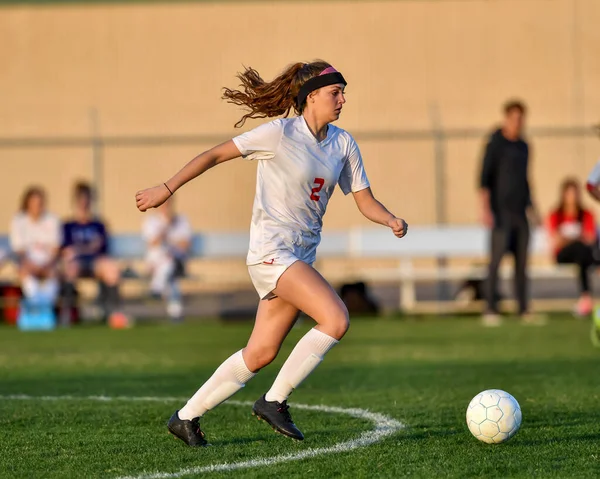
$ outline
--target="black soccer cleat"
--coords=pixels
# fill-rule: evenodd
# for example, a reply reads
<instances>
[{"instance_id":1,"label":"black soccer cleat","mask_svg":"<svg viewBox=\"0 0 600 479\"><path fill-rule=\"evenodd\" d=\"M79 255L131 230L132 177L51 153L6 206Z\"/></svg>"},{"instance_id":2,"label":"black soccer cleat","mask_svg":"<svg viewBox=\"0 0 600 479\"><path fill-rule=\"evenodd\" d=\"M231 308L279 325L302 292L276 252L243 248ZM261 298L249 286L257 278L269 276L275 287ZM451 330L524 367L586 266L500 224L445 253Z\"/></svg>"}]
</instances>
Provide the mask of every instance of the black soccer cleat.
<instances>
[{"instance_id":1,"label":"black soccer cleat","mask_svg":"<svg viewBox=\"0 0 600 479\"><path fill-rule=\"evenodd\" d=\"M254 403L252 414L258 417L259 420L264 420L277 432L294 439L299 440L303 440L305 435L297 428L293 421L286 401L280 403L276 401L267 401L264 395Z\"/></svg>"},{"instance_id":2,"label":"black soccer cleat","mask_svg":"<svg viewBox=\"0 0 600 479\"><path fill-rule=\"evenodd\" d=\"M170 433L192 447L200 447L208 445L203 433L200 428L199 423L199 416L191 420L183 420L179 418L177 410L169 420L167 425Z\"/></svg>"}]
</instances>

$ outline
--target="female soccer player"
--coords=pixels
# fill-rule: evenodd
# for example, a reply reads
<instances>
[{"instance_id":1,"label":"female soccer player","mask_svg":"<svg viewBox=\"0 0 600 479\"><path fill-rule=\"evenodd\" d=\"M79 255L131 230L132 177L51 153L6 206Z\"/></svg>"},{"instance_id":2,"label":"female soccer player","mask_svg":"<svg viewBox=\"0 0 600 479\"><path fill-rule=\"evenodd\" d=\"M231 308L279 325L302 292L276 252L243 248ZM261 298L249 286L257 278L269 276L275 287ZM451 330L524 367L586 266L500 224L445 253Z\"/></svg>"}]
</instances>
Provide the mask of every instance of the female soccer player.
<instances>
[{"instance_id":1,"label":"female soccer player","mask_svg":"<svg viewBox=\"0 0 600 479\"><path fill-rule=\"evenodd\" d=\"M345 194L352 192L360 212L373 222L388 226L400 239L408 232L405 221L393 215L373 197L358 148L350 133L331 125L337 120L346 101L344 95L346 79L327 62L317 61L311 63L294 63L272 82L265 82L254 69L248 69L238 75L244 91L224 89L224 99L250 109L235 126L242 126L247 118L285 117L262 125L197 156L165 183L136 193L136 204L140 211L159 206L184 184L217 165L240 156L250 160L259 160L247 263L251 279L261 299L252 333L246 347L228 358L180 410L175 412L168 423L169 431L190 446L203 446L207 444L199 425L199 418L241 389L258 371L272 362L301 310L318 323L300 340L282 367L270 390L253 404L253 414L264 420L278 432L301 441L304 436L292 421L287 400L292 391L316 368L326 354L344 336L349 326L348 311L332 287L312 266L320 239L323 215L337 183ZM292 108L299 116L287 118Z\"/></svg>"},{"instance_id":2,"label":"female soccer player","mask_svg":"<svg viewBox=\"0 0 600 479\"><path fill-rule=\"evenodd\" d=\"M586 187L588 191L596 201L600 201L600 161L599 159L588 176ZM600 347L600 309L596 309L594 312L594 320L592 324L591 339L595 347ZM600 137L600 123L594 127Z\"/></svg>"},{"instance_id":3,"label":"female soccer player","mask_svg":"<svg viewBox=\"0 0 600 479\"><path fill-rule=\"evenodd\" d=\"M594 166L591 172L589 173L586 185L588 191L595 200L600 201L600 158ZM598 124L593 127L597 133L600 137L600 124Z\"/></svg>"}]
</instances>

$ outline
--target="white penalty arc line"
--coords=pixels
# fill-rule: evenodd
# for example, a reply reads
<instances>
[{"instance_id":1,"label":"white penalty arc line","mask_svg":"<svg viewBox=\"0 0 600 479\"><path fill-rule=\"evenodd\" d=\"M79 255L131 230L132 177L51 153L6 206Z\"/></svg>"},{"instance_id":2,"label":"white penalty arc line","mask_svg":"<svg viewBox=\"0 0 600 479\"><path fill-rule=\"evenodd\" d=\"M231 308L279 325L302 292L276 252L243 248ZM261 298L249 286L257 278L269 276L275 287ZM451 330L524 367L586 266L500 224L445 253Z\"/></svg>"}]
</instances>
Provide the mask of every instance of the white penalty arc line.
<instances>
[{"instance_id":1,"label":"white penalty arc line","mask_svg":"<svg viewBox=\"0 0 600 479\"><path fill-rule=\"evenodd\" d=\"M329 447L309 448L299 452L232 463L225 463L187 468L174 472L165 472L145 473L134 476L124 476L117 479L168 479L213 472L226 472L250 468L269 466L287 462L303 460L323 455L341 453L368 446L378 442L406 427L406 425L390 417L358 408L346 408L320 405L294 404L294 408L304 410L316 411L335 414L344 414L358 419L367 420L373 423L373 429L361 433L357 438L335 444ZM40 396L18 395L1 395L0 400L35 400L50 401L73 400L104 401L104 402L119 401L134 402L132 401L163 402L185 401L185 399L173 397L150 397L106 396ZM229 400L224 405L243 406L252 406L253 402Z\"/></svg>"}]
</instances>

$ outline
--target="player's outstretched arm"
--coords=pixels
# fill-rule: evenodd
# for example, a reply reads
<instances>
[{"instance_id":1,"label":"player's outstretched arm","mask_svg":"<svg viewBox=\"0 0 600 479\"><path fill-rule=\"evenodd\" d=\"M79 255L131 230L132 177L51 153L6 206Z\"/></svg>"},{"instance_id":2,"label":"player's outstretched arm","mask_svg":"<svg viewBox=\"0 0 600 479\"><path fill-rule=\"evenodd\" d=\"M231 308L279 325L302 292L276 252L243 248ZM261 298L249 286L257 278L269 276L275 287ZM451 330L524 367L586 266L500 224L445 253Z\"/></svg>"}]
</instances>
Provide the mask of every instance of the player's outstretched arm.
<instances>
[{"instance_id":1,"label":"player's outstretched arm","mask_svg":"<svg viewBox=\"0 0 600 479\"><path fill-rule=\"evenodd\" d=\"M160 185L136 192L136 205L139 210L143 212L150 208L158 207L162 204L178 189L185 184L203 173L209 169L221 163L241 156L241 154L231 139L199 155L186 164L182 169L166 182Z\"/></svg>"},{"instance_id":2,"label":"player's outstretched arm","mask_svg":"<svg viewBox=\"0 0 600 479\"><path fill-rule=\"evenodd\" d=\"M600 160L598 160L589 174L586 184L587 190L590 194L595 200L600 202ZM600 124L596 124L598 125L594 125L594 130L595 128L597 134L600 136Z\"/></svg>"},{"instance_id":3,"label":"player's outstretched arm","mask_svg":"<svg viewBox=\"0 0 600 479\"><path fill-rule=\"evenodd\" d=\"M600 202L600 190L598 185L594 185L589 183L587 185L587 189L590 194L595 200Z\"/></svg>"},{"instance_id":4,"label":"player's outstretched arm","mask_svg":"<svg viewBox=\"0 0 600 479\"><path fill-rule=\"evenodd\" d=\"M600 159L594 166L587 179L586 186L587 190L590 194L596 201L600 201Z\"/></svg>"},{"instance_id":5,"label":"player's outstretched arm","mask_svg":"<svg viewBox=\"0 0 600 479\"><path fill-rule=\"evenodd\" d=\"M367 218L374 222L391 228L395 236L401 238L406 235L408 227L407 223L402 219L395 216L390 212L374 197L370 188L366 188L357 192L353 192L354 199L360 212Z\"/></svg>"}]
</instances>

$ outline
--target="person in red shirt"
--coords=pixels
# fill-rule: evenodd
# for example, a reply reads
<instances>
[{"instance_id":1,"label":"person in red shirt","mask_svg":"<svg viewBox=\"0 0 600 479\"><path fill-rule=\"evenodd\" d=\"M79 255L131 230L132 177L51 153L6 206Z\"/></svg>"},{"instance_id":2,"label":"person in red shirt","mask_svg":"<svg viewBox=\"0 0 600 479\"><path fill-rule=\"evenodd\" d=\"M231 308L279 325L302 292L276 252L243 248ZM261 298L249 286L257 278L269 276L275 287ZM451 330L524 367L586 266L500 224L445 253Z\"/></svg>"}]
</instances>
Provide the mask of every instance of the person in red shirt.
<instances>
[{"instance_id":1,"label":"person in red shirt","mask_svg":"<svg viewBox=\"0 0 600 479\"><path fill-rule=\"evenodd\" d=\"M593 214L582 206L580 184L576 179L568 178L561 185L560 201L556 209L548 217L548 230L552 248L557 263L564 264L578 264L580 272L579 282L580 286L580 297L576 307L576 314L581 315L587 315L591 313L593 308L593 303L590 290L590 269L596 262L594 254L597 237L595 221Z\"/></svg>"}]
</instances>

